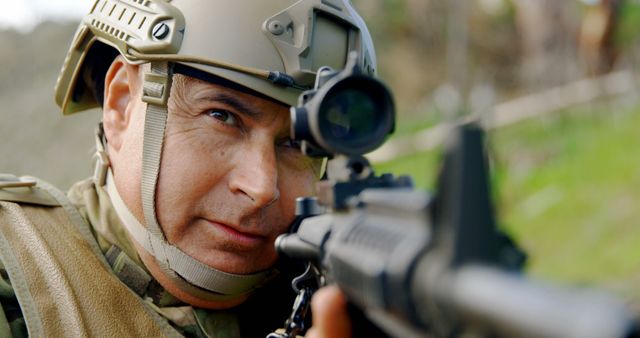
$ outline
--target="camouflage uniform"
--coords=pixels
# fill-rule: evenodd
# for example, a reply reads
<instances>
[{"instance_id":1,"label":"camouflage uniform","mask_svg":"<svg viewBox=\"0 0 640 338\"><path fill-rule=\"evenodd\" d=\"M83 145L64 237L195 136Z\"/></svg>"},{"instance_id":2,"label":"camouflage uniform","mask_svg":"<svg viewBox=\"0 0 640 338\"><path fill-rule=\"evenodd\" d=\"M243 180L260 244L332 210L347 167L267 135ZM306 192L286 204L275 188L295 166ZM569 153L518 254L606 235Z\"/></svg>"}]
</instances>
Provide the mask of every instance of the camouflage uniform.
<instances>
[{"instance_id":1,"label":"camouflage uniform","mask_svg":"<svg viewBox=\"0 0 640 338\"><path fill-rule=\"evenodd\" d=\"M0 251L3 262L0 283L0 337L47 336L58 335L73 336L102 335L106 333L132 336L249 337L264 336L282 324L291 307L293 294L288 285L289 275L283 273L244 304L233 309L218 311L198 309L181 302L164 290L148 273L139 258L103 187L89 179L76 183L68 193L69 205L65 206L55 199L56 190L42 181L32 187L6 187L0 190ZM34 226L42 232L37 236L42 243L34 243L35 250L14 248L29 242L29 234L25 235L25 222L44 224ZM84 236L73 224L74 211L68 207L75 208L87 227ZM20 263L31 260L43 277L41 281L31 277L27 267ZM55 280L50 285L30 285L41 282L46 284L57 265L61 265L59 274L63 280ZM4 261L26 254L22 251L31 251L34 257L10 264ZM49 241L64 242L59 245L60 252L45 250ZM14 279L19 280L22 275L30 278L19 283L28 285L21 293L14 289L25 285L11 284ZM86 255L86 259L72 267L64 267L78 260L78 253ZM46 256L37 256L40 249L43 254L54 256L52 264ZM88 310L86 305L96 303L101 305ZM27 300L25 294L30 294L34 302ZM97 250L89 253L92 243ZM108 262L103 267L99 260Z\"/></svg>"}]
</instances>

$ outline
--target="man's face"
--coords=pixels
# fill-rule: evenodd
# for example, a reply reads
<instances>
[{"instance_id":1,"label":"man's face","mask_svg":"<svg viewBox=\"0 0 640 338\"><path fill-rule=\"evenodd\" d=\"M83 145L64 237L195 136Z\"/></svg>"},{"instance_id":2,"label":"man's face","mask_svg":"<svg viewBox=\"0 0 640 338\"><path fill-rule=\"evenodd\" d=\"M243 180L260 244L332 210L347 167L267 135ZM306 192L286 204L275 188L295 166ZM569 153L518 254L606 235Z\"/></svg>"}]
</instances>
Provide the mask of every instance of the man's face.
<instances>
[{"instance_id":1,"label":"man's face","mask_svg":"<svg viewBox=\"0 0 640 338\"><path fill-rule=\"evenodd\" d=\"M184 76L174 75L174 85L169 104L169 113L157 194L158 219L168 240L199 261L227 272L236 273L250 273L266 269L274 263L276 256L273 243L276 237L285 231L294 217L295 198L312 194L317 175L318 163L304 156L291 143L289 137L290 123L288 107L248 94Z\"/></svg>"},{"instance_id":2,"label":"man's face","mask_svg":"<svg viewBox=\"0 0 640 338\"><path fill-rule=\"evenodd\" d=\"M245 274L267 269L276 261L276 254L273 243L276 237L285 231L294 217L295 197L312 195L319 171L320 163L304 156L289 141L290 121L288 107L259 97L185 76L176 73L168 106L169 110L156 197L156 208L158 220L169 242L177 246L189 255L210 266L227 272ZM111 135L108 118L109 101L105 102L105 132L116 141L109 145L116 184L124 201L139 220L143 220L140 193L140 171L145 105L139 102L139 92L132 91L127 102L114 100L113 106L121 105L130 116L122 132ZM129 70L129 82L140 81L133 78ZM118 81L117 72L112 81Z\"/></svg>"}]
</instances>

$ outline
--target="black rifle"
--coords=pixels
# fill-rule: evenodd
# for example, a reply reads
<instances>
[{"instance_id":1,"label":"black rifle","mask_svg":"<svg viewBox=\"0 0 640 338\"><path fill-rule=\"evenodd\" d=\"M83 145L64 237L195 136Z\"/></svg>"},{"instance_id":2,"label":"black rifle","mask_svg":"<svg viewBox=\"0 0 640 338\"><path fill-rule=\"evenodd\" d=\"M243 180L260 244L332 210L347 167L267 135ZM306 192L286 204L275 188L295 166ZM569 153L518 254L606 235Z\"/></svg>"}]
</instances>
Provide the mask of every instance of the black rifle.
<instances>
[{"instance_id":1,"label":"black rifle","mask_svg":"<svg viewBox=\"0 0 640 338\"><path fill-rule=\"evenodd\" d=\"M376 176L362 153L371 150L363 144L378 146L393 127L380 111L368 113L383 122L363 127L357 125L367 107L381 108L378 82L359 72L352 57L347 69L340 73L323 70L316 84L316 90L304 94L299 107L293 109L296 139L301 141L307 154L334 157L329 163L328 178L319 183L319 197L298 199L298 218L290 234L280 236L276 242L278 252L307 263L307 272L292 283L299 295L292 316L286 321L286 331L269 337L294 337L305 330L305 318L310 296L318 286L336 283L367 321L375 325L362 330L356 324L354 337L486 337L627 338L640 337L637 323L626 307L617 299L600 291L552 286L529 280L519 272L523 257L514 245L497 229L491 199L483 131L471 123L452 128L435 195L414 190L406 177L394 178L390 175ZM373 91L377 101L368 105L355 103L364 93ZM359 135L377 134L379 139L353 140ZM356 113L347 110L354 105L360 107ZM378 128L365 134L366 128ZM325 128L320 133L314 125Z\"/></svg>"}]
</instances>

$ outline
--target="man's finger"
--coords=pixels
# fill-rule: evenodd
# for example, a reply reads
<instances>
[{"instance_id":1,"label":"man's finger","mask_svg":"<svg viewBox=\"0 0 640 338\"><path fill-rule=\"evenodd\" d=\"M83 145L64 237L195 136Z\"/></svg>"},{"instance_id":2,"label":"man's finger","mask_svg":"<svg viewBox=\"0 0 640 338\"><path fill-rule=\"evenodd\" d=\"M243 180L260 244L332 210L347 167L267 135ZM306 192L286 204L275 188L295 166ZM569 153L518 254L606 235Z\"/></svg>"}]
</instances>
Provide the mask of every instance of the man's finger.
<instances>
[{"instance_id":1,"label":"man's finger","mask_svg":"<svg viewBox=\"0 0 640 338\"><path fill-rule=\"evenodd\" d=\"M346 299L337 286L328 286L317 291L312 300L313 325L306 335L307 338L347 338L351 337L351 325L347 310L347 304Z\"/></svg>"}]
</instances>

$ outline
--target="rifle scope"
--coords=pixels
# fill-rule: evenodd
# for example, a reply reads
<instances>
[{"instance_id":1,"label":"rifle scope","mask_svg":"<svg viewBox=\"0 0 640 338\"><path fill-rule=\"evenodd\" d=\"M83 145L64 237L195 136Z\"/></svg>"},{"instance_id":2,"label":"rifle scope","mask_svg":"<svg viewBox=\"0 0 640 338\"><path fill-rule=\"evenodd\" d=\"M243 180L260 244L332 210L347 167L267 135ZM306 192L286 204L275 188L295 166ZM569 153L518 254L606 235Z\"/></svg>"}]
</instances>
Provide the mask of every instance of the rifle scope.
<instances>
[{"instance_id":1,"label":"rifle scope","mask_svg":"<svg viewBox=\"0 0 640 338\"><path fill-rule=\"evenodd\" d=\"M314 89L305 92L300 96L298 107L291 107L292 138L301 142L303 152L308 156L321 157L331 157L336 154L351 156L365 154L379 147L394 130L395 112L392 95L383 83L362 72L357 64L357 53L350 54L345 70L335 71L328 67L319 68Z\"/></svg>"}]
</instances>

